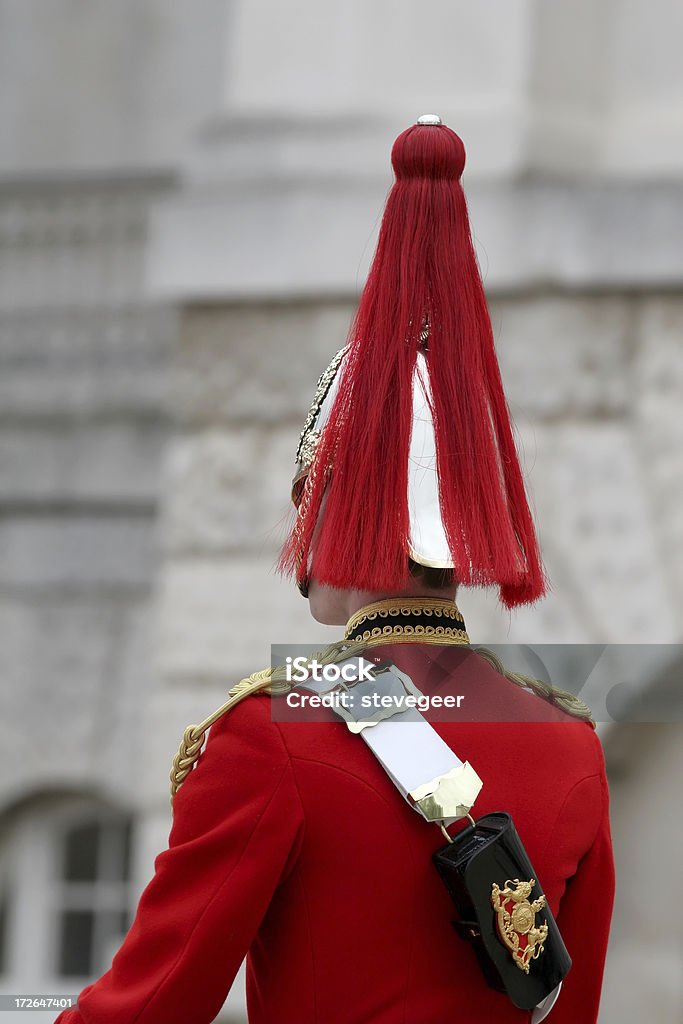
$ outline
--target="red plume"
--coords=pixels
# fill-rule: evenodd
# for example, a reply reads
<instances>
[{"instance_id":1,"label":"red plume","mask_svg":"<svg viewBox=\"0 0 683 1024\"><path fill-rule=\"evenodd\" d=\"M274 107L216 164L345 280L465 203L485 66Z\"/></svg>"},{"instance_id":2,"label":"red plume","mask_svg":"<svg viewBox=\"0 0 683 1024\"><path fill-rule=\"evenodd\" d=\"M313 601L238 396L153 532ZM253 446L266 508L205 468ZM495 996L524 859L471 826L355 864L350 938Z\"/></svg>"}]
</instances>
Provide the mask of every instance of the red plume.
<instances>
[{"instance_id":1,"label":"red plume","mask_svg":"<svg viewBox=\"0 0 683 1024\"><path fill-rule=\"evenodd\" d=\"M501 601L508 607L536 600L546 592L546 582L516 451L494 346L493 333L470 230L466 201L460 181L466 155L461 139L445 125L413 125L396 138L391 157L396 179L388 197L373 261L348 337L349 349L341 364L339 389L319 444L293 529L281 552L278 567L285 573L304 572L312 549L311 571L320 583L338 587L390 592L402 590L408 579L408 457L411 432L413 375L423 326L429 324L427 358L431 386L442 516L454 564L455 578L464 585L499 585ZM327 494L323 516L318 520L323 494Z\"/></svg>"}]
</instances>

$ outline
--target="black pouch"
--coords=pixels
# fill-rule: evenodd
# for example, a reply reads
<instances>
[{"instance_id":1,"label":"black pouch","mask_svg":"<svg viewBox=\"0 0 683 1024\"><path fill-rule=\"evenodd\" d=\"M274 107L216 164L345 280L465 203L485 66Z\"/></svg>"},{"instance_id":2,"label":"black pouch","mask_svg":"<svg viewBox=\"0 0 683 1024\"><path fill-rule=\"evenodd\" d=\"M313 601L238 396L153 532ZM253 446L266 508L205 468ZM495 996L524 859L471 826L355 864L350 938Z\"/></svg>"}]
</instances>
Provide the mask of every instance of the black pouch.
<instances>
[{"instance_id":1,"label":"black pouch","mask_svg":"<svg viewBox=\"0 0 683 1024\"><path fill-rule=\"evenodd\" d=\"M456 931L473 945L487 982L493 988L506 993L517 1008L531 1010L554 990L571 968L571 960L530 861L509 814L502 812L494 812L483 816L454 837L453 841L433 854L434 863L459 913L459 919L453 922Z\"/></svg>"}]
</instances>

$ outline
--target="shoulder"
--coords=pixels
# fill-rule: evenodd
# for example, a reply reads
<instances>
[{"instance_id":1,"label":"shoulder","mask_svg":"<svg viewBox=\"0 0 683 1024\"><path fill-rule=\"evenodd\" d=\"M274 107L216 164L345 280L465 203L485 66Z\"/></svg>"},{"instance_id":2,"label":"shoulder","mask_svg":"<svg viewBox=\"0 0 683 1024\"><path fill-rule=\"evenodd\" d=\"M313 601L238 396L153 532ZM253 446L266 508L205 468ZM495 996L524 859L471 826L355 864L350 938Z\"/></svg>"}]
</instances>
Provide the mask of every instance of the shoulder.
<instances>
[{"instance_id":1,"label":"shoulder","mask_svg":"<svg viewBox=\"0 0 683 1024\"><path fill-rule=\"evenodd\" d=\"M558 789L562 799L554 830L555 838L562 836L561 842L569 849L576 845L574 852L576 862L591 847L603 823L609 820L609 792L602 745L596 731L579 723L575 729L573 725L560 727L559 742L567 745L564 749L571 755L563 762L571 765ZM573 749L568 746L571 741Z\"/></svg>"},{"instance_id":2,"label":"shoulder","mask_svg":"<svg viewBox=\"0 0 683 1024\"><path fill-rule=\"evenodd\" d=\"M599 791L605 776L605 763L600 738L591 724L566 716L560 720L542 725L541 729L545 732L545 758L556 770L560 770L568 788L585 783Z\"/></svg>"},{"instance_id":3,"label":"shoulder","mask_svg":"<svg viewBox=\"0 0 683 1024\"><path fill-rule=\"evenodd\" d=\"M269 688L269 670L263 670L241 681L229 690L225 701L211 712L200 722L186 727L170 772L172 804L179 789L193 773L197 773L201 767L204 779L211 772L227 773L228 765L231 773L241 775L247 766L253 777L264 767L270 769L284 764L289 758L277 724L272 720Z\"/></svg>"},{"instance_id":4,"label":"shoulder","mask_svg":"<svg viewBox=\"0 0 683 1024\"><path fill-rule=\"evenodd\" d=\"M479 656L470 660L472 679L471 690L475 699L471 705L473 719L485 722L496 722L506 739L506 747L527 751L544 770L542 774L554 788L557 798L567 794L575 785L598 789L605 774L605 763L602 744L587 706L571 694L553 687L551 683L510 672L499 660Z\"/></svg>"},{"instance_id":5,"label":"shoulder","mask_svg":"<svg viewBox=\"0 0 683 1024\"><path fill-rule=\"evenodd\" d=\"M290 820L300 819L298 797L289 756L276 723L271 719L269 695L242 688L238 701L230 697L197 726L188 726L171 769L171 802L173 822L168 844L175 846L230 829L236 836L261 816L270 805Z\"/></svg>"},{"instance_id":6,"label":"shoulder","mask_svg":"<svg viewBox=\"0 0 683 1024\"><path fill-rule=\"evenodd\" d=\"M469 660L469 667L478 686L479 706L483 717L533 722L579 724L585 728L575 730L577 737L596 732L590 709L579 696L556 687L552 682L511 670L491 651L486 648L475 648Z\"/></svg>"}]
</instances>

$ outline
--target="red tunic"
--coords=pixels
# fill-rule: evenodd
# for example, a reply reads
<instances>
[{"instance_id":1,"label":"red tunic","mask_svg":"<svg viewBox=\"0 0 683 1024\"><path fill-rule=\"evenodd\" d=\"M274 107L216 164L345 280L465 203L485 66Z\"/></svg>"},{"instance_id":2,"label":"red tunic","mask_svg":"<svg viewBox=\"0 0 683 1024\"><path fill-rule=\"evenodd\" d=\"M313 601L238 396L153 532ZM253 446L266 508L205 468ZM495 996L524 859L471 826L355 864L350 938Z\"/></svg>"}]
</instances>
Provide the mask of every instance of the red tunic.
<instances>
[{"instance_id":1,"label":"red tunic","mask_svg":"<svg viewBox=\"0 0 683 1024\"><path fill-rule=\"evenodd\" d=\"M444 844L442 834L407 805L363 741L336 718L314 724L272 721L270 697L248 697L211 727L204 752L176 795L169 845L155 860L155 874L141 896L135 920L108 972L80 993L77 1009L62 1012L58 1024L209 1024L217 1015L246 953L248 1011L251 1024L497 1024L528 1024L531 1015L486 985L472 949L451 927L454 910L431 861L432 852ZM499 810L511 812L574 963L547 1024L589 1024L596 1022L614 893L608 793L601 744L590 724L572 718L510 682L477 658L476 672L467 668L464 648L407 643L377 646L368 656L390 656L426 692L465 694L458 720L435 722L435 728L463 760L468 759L484 782L473 816Z\"/></svg>"}]
</instances>

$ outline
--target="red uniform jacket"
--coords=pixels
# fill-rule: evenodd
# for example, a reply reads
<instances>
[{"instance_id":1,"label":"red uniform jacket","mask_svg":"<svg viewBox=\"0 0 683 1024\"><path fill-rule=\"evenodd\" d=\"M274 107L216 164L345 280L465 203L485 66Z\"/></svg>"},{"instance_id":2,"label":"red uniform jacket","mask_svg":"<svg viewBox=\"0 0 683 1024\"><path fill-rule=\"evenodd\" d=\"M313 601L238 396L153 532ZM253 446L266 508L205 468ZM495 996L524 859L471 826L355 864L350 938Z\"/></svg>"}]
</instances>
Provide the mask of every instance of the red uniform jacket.
<instances>
[{"instance_id":1,"label":"red uniform jacket","mask_svg":"<svg viewBox=\"0 0 683 1024\"><path fill-rule=\"evenodd\" d=\"M273 722L269 696L250 696L212 726L200 759L176 794L168 847L155 860L155 874L141 896L135 920L109 971L81 992L77 1008L61 1013L58 1024L209 1024L217 1015L246 953L249 1021L258 1024L526 1024L531 1017L486 984L472 949L451 927L454 910L430 857L444 843L443 835L405 802L363 741L336 718L317 723ZM465 649L451 646L444 669L444 648L415 642L378 646L368 657L390 657L425 692L465 694L459 720L434 722L436 729L462 760L468 759L485 783L472 815L498 810L511 812L574 963L547 1024L589 1024L596 1022L614 891L614 872L603 751L593 728L518 687L477 658L477 671L462 670Z\"/></svg>"}]
</instances>

